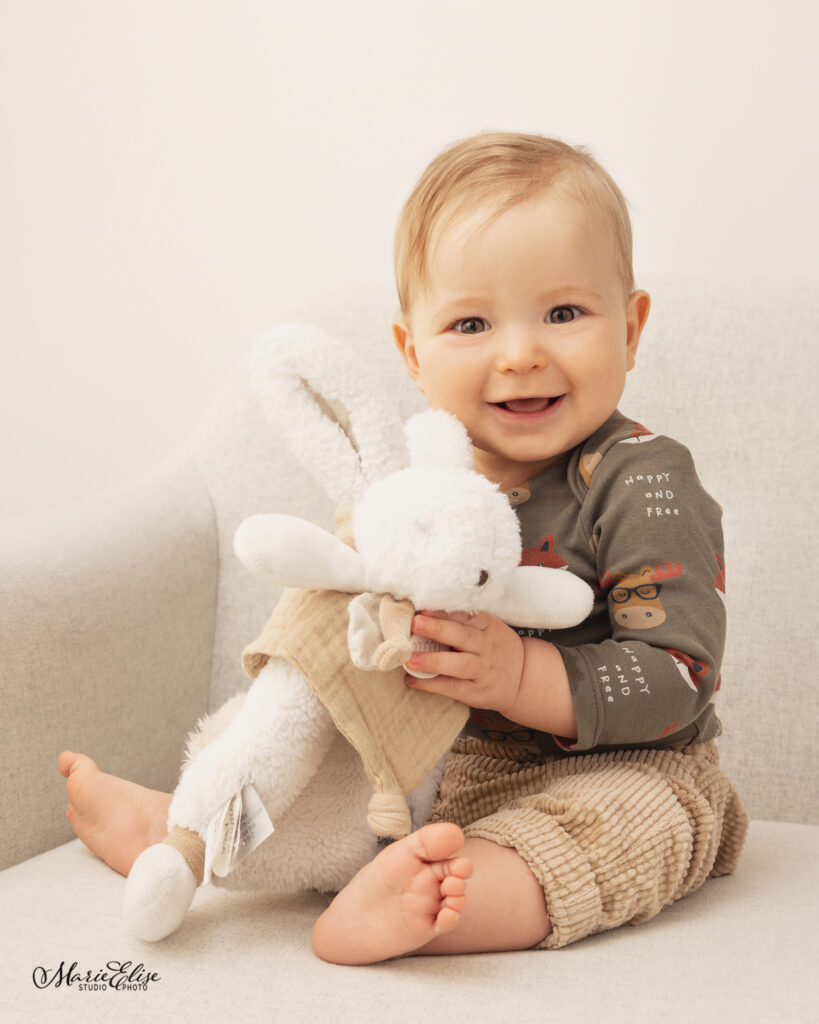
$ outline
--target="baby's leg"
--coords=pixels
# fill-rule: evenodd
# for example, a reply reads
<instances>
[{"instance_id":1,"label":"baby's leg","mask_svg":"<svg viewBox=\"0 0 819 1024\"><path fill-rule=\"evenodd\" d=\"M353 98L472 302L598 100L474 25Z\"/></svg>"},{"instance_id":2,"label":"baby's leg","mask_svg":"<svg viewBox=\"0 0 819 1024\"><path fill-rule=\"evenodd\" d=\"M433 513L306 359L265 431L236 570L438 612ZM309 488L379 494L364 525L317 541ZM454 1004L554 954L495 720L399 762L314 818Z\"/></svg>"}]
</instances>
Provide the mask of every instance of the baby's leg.
<instances>
[{"instance_id":1,"label":"baby's leg","mask_svg":"<svg viewBox=\"0 0 819 1024\"><path fill-rule=\"evenodd\" d=\"M88 848L120 874L127 876L136 857L150 845L162 841L167 833L167 815L172 796L102 772L91 758L66 750L60 754L58 761L60 773L66 777L69 805L65 815L76 834Z\"/></svg>"},{"instance_id":2,"label":"baby's leg","mask_svg":"<svg viewBox=\"0 0 819 1024\"><path fill-rule=\"evenodd\" d=\"M526 864L515 851L482 839L464 840L462 830L450 822L432 823L385 849L350 882L317 921L312 934L313 949L322 959L343 964L367 964L410 953L434 954L527 949L542 940L550 930L543 892Z\"/></svg>"}]
</instances>

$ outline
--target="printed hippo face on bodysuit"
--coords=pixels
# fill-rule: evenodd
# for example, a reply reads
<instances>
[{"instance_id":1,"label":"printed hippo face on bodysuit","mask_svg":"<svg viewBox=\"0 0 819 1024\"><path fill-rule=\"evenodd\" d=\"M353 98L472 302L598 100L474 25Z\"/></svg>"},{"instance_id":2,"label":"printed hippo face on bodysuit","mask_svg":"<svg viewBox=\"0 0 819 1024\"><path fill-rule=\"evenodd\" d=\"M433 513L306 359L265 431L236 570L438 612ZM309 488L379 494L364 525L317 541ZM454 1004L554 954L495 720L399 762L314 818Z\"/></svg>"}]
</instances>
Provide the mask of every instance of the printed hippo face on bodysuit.
<instances>
[{"instance_id":1,"label":"printed hippo face on bodysuit","mask_svg":"<svg viewBox=\"0 0 819 1024\"><path fill-rule=\"evenodd\" d=\"M661 580L680 575L681 571L678 563L673 567L667 562L665 567L647 565L642 567L637 573L629 574L618 573L614 575L614 583L609 593L613 606L614 620L624 628L634 630L652 629L666 622L667 615L661 603L660 596L662 588Z\"/></svg>"}]
</instances>

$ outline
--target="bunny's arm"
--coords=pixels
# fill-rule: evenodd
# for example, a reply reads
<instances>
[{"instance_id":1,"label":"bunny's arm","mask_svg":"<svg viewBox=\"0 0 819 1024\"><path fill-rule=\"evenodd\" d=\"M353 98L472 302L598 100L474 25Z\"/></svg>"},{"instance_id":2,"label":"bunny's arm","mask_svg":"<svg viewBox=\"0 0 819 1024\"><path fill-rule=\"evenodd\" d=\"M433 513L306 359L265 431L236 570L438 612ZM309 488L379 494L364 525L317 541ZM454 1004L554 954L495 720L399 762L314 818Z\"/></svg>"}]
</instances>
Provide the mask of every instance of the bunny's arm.
<instances>
[{"instance_id":1,"label":"bunny's arm","mask_svg":"<svg viewBox=\"0 0 819 1024\"><path fill-rule=\"evenodd\" d=\"M354 593L366 590L363 561L357 552L323 529L308 521L285 515L267 514L252 516L242 522L234 536L234 550L240 561L256 576L285 587L336 590Z\"/></svg>"},{"instance_id":2,"label":"bunny's arm","mask_svg":"<svg viewBox=\"0 0 819 1024\"><path fill-rule=\"evenodd\" d=\"M582 622L591 612L594 599L593 591L584 581L565 570L533 566L521 566L515 569L510 582L500 600L491 610L494 615L507 623L526 628L557 629L569 628Z\"/></svg>"}]
</instances>

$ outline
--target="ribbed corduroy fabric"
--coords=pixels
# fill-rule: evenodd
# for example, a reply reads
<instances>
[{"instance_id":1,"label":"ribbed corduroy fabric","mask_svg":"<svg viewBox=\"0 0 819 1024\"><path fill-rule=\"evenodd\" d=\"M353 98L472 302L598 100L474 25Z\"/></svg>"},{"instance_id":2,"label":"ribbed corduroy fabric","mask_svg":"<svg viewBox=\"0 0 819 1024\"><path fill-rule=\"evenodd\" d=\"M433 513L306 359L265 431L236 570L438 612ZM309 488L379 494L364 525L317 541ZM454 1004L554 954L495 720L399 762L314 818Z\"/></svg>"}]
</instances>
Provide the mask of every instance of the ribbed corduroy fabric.
<instances>
[{"instance_id":1,"label":"ribbed corduroy fabric","mask_svg":"<svg viewBox=\"0 0 819 1024\"><path fill-rule=\"evenodd\" d=\"M747 833L748 817L732 784L720 771L717 749L713 742L672 750L625 750L533 761L530 754L506 749L509 745L468 738L457 741L449 758L439 797L431 812L430 821L452 821L462 827L467 837L479 837L516 850L526 861L543 888L553 930L537 948L559 948L591 934L629 923L636 925L656 916L665 906L695 891L709 877L734 871Z\"/></svg>"}]
</instances>

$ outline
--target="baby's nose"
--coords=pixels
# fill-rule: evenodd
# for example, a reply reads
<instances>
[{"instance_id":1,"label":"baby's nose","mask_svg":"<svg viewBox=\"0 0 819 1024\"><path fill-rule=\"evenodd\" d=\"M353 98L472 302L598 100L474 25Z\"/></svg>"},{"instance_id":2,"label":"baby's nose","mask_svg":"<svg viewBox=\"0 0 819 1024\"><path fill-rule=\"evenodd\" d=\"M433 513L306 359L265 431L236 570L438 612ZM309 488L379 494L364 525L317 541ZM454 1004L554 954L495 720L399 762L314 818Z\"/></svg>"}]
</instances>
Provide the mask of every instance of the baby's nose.
<instances>
[{"instance_id":1,"label":"baby's nose","mask_svg":"<svg viewBox=\"0 0 819 1024\"><path fill-rule=\"evenodd\" d=\"M545 348L529 331L521 331L510 334L503 339L498 349L497 366L499 371L503 373L512 372L523 373L542 368L547 364L548 360Z\"/></svg>"}]
</instances>

